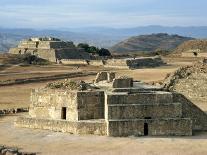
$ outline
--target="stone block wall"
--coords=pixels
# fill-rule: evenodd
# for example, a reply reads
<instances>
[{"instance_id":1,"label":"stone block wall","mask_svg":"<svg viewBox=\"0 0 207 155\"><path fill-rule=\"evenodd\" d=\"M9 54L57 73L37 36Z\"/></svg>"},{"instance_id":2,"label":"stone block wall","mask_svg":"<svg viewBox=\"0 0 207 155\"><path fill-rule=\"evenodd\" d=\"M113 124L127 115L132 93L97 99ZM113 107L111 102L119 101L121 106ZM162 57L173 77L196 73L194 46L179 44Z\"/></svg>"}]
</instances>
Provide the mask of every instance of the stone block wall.
<instances>
[{"instance_id":1,"label":"stone block wall","mask_svg":"<svg viewBox=\"0 0 207 155\"><path fill-rule=\"evenodd\" d=\"M99 91L95 92L91 91L85 91L81 92L77 92L77 96L78 114L78 120L82 120L97 119L104 119L104 102L105 98L104 91Z\"/></svg>"},{"instance_id":2,"label":"stone block wall","mask_svg":"<svg viewBox=\"0 0 207 155\"><path fill-rule=\"evenodd\" d=\"M114 80L113 78L112 87L115 88L126 88L133 87L133 78L115 78Z\"/></svg>"},{"instance_id":3,"label":"stone block wall","mask_svg":"<svg viewBox=\"0 0 207 155\"><path fill-rule=\"evenodd\" d=\"M23 127L37 129L42 129L55 131L60 132L66 132L72 134L84 135L88 134L99 135L106 135L106 124L104 120L92 121L67 121L61 120L43 119L38 118L22 117L18 117L15 121L15 126L19 127Z\"/></svg>"},{"instance_id":4,"label":"stone block wall","mask_svg":"<svg viewBox=\"0 0 207 155\"><path fill-rule=\"evenodd\" d=\"M138 118L136 119L153 118L151 119L160 118L171 118L182 117L182 105L179 103L171 103L169 104L128 104L116 104L108 105L108 119L131 119Z\"/></svg>"},{"instance_id":5,"label":"stone block wall","mask_svg":"<svg viewBox=\"0 0 207 155\"><path fill-rule=\"evenodd\" d=\"M94 66L103 66L104 65L103 60L90 60L89 63L89 65Z\"/></svg>"},{"instance_id":6,"label":"stone block wall","mask_svg":"<svg viewBox=\"0 0 207 155\"><path fill-rule=\"evenodd\" d=\"M42 49L38 49L40 50L37 50L35 55L36 55L41 58L48 60L52 62L56 62L56 54L54 49L48 49L50 50L44 49L46 50ZM32 52L31 54L33 54Z\"/></svg>"},{"instance_id":7,"label":"stone block wall","mask_svg":"<svg viewBox=\"0 0 207 155\"><path fill-rule=\"evenodd\" d=\"M105 60L105 65L103 66L107 67L118 68L123 68L128 69L129 67L127 64L126 60L124 59L107 59L109 60Z\"/></svg>"},{"instance_id":8,"label":"stone block wall","mask_svg":"<svg viewBox=\"0 0 207 155\"><path fill-rule=\"evenodd\" d=\"M43 118L58 119L62 119L62 108L65 107L67 108L66 116L66 120L74 121L78 120L77 101L77 92L58 91L54 90L42 89L38 89L36 90L32 90L31 97L31 102L29 110L29 115L34 118Z\"/></svg>"},{"instance_id":9,"label":"stone block wall","mask_svg":"<svg viewBox=\"0 0 207 155\"><path fill-rule=\"evenodd\" d=\"M104 92L102 91L68 91L60 90L40 89L36 89L38 90L33 90L31 96L31 102L29 111L29 115L34 118L42 118L59 119L63 119L70 121L86 120L93 119L104 119ZM65 108L65 112L66 114L65 118L63 118L63 108Z\"/></svg>"},{"instance_id":10,"label":"stone block wall","mask_svg":"<svg viewBox=\"0 0 207 155\"><path fill-rule=\"evenodd\" d=\"M80 59L61 59L61 63L67 65L87 65L88 64L86 60Z\"/></svg>"},{"instance_id":11,"label":"stone block wall","mask_svg":"<svg viewBox=\"0 0 207 155\"><path fill-rule=\"evenodd\" d=\"M126 59L126 63L129 67L130 68L136 68L151 67L156 67L164 64L164 63L160 57L140 57L142 58L130 59Z\"/></svg>"},{"instance_id":12,"label":"stone block wall","mask_svg":"<svg viewBox=\"0 0 207 155\"><path fill-rule=\"evenodd\" d=\"M34 41L21 41L19 45L18 44L18 48L27 48L30 49L28 48L35 49L38 47L38 42Z\"/></svg>"},{"instance_id":13,"label":"stone block wall","mask_svg":"<svg viewBox=\"0 0 207 155\"><path fill-rule=\"evenodd\" d=\"M173 94L169 92L156 91L154 92L150 91L148 92L140 92L132 94L124 93L116 93L106 94L105 99L106 97L105 104L105 119L109 121L107 121L107 136L130 136L132 135L137 136L149 135L154 136L187 136L192 135L192 122L191 118L186 115L183 115L183 108L182 103L175 103L173 99Z\"/></svg>"},{"instance_id":14,"label":"stone block wall","mask_svg":"<svg viewBox=\"0 0 207 155\"><path fill-rule=\"evenodd\" d=\"M156 67L164 64L163 60L159 57L139 57L141 58L132 59L134 58L126 59L113 59L105 60L105 65L104 65L105 67L122 68L128 69L129 68L135 68L152 67Z\"/></svg>"},{"instance_id":15,"label":"stone block wall","mask_svg":"<svg viewBox=\"0 0 207 155\"><path fill-rule=\"evenodd\" d=\"M145 134L145 130L144 129L145 125L147 125L148 131L148 135L153 136L191 136L192 134L192 122L190 119L186 119L182 118L184 119L156 119L146 120L142 119L120 120L109 120L107 127L107 135L110 136L116 136L114 137L120 136L118 137L127 136L144 136Z\"/></svg>"},{"instance_id":16,"label":"stone block wall","mask_svg":"<svg viewBox=\"0 0 207 155\"><path fill-rule=\"evenodd\" d=\"M109 104L143 104L153 104L168 103L172 103L173 101L173 97L172 93L168 92L164 92L160 91L153 92L149 91L150 92L142 92L129 94L127 93L111 93L107 94L107 97L106 102Z\"/></svg>"}]
</instances>

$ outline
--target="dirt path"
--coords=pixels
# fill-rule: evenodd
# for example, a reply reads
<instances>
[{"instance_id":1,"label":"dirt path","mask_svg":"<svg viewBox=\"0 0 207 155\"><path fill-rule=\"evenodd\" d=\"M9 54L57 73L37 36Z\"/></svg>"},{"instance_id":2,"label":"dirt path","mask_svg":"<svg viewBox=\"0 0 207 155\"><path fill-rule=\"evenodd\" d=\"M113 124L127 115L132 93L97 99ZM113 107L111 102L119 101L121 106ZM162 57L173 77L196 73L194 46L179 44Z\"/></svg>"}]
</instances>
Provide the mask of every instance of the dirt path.
<instances>
[{"instance_id":1,"label":"dirt path","mask_svg":"<svg viewBox=\"0 0 207 155\"><path fill-rule=\"evenodd\" d=\"M83 136L71 135L66 133L62 133L54 132L43 130L36 130L24 128L17 128L13 126L13 122L16 116L8 116L4 117L0 117L0 145L3 144L9 146L15 146L23 149L21 151L32 152L39 152L39 154L49 155L55 154L60 155L74 155L78 154L85 155L90 154L95 155L99 154L114 155L123 155L127 154L131 155L135 154L150 155L162 155L160 154L169 155L176 155L180 154L191 155L203 155L207 154L207 133L203 133L192 137L170 137L166 138L156 137L141 137L119 138L108 137L98 136Z\"/></svg>"}]
</instances>

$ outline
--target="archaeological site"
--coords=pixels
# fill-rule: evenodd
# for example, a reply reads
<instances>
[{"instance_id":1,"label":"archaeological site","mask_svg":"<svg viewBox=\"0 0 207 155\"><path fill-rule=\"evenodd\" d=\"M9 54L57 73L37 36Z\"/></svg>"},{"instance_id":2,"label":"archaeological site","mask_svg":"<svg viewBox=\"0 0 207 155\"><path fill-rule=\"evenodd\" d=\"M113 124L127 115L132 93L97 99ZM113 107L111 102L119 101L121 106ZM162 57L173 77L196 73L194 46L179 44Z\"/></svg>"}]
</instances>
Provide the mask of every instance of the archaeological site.
<instances>
[{"instance_id":1,"label":"archaeological site","mask_svg":"<svg viewBox=\"0 0 207 155\"><path fill-rule=\"evenodd\" d=\"M207 18L207 0L114 0L0 0L0 17L1 21L0 28L0 155L207 155Z\"/></svg>"},{"instance_id":2,"label":"archaeological site","mask_svg":"<svg viewBox=\"0 0 207 155\"><path fill-rule=\"evenodd\" d=\"M116 77L115 72L103 72L98 73L93 83L87 83L83 81L76 81L66 80L63 82L56 82L50 83L44 88L31 90L31 103L29 109L29 116L18 117L15 122L15 126L29 128L50 130L82 135L89 134L119 137L132 136L192 136L195 131L202 131L207 130L207 114L185 97L184 95L174 92L165 91L162 87L148 85L141 82L135 81L131 78L126 76Z\"/></svg>"},{"instance_id":3,"label":"archaeological site","mask_svg":"<svg viewBox=\"0 0 207 155\"><path fill-rule=\"evenodd\" d=\"M27 54L27 53L38 56L39 57L48 60L52 62L57 62L61 59L90 59L90 58L89 54L85 52L80 49L76 48L73 42L68 42L62 41L59 39L50 37L46 37L44 38L32 38L25 40L21 41L19 45L15 48L11 48L9 51L9 53L14 54Z\"/></svg>"},{"instance_id":4,"label":"archaeological site","mask_svg":"<svg viewBox=\"0 0 207 155\"><path fill-rule=\"evenodd\" d=\"M102 66L108 68L112 67L129 69L138 68L151 67L155 67L159 66L164 65L164 64L163 60L159 57L158 56L154 57L149 57L129 58L115 59L111 59L100 57L96 58L88 53L83 50L85 49L78 48L72 43L74 42L68 42L62 41L59 39L50 37L47 37L43 38L29 38L31 39L21 41L19 45L15 48L11 48L9 52L9 53L14 54L26 54L28 53L32 55L36 55L38 57L48 60L52 62L59 63L66 65L81 65Z\"/></svg>"}]
</instances>

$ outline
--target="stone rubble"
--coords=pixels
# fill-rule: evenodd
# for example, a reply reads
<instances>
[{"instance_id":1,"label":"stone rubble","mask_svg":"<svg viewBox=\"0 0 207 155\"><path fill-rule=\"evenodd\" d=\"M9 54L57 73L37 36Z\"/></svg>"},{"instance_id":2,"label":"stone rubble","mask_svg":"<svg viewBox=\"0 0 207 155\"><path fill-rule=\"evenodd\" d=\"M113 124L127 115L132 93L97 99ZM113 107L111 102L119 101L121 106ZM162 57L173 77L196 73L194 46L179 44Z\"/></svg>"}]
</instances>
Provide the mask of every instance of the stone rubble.
<instances>
[{"instance_id":1,"label":"stone rubble","mask_svg":"<svg viewBox=\"0 0 207 155\"><path fill-rule=\"evenodd\" d=\"M191 66L187 66L179 68L179 69L172 74L167 76L163 83L164 89L172 91L176 91L183 94L184 95L191 99L197 99L205 101L207 100L207 64L202 62L198 62Z\"/></svg>"},{"instance_id":2,"label":"stone rubble","mask_svg":"<svg viewBox=\"0 0 207 155\"><path fill-rule=\"evenodd\" d=\"M36 155L36 153L22 152L19 151L18 148L13 147L9 147L1 145L0 146L0 155Z\"/></svg>"}]
</instances>

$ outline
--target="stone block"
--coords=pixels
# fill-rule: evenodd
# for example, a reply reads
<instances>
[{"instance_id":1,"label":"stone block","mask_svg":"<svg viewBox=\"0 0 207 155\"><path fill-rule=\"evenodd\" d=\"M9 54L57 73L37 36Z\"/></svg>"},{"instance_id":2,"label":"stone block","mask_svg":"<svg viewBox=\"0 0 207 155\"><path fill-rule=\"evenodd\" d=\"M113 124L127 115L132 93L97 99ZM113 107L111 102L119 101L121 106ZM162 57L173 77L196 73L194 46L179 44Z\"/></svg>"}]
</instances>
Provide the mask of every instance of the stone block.
<instances>
[{"instance_id":1,"label":"stone block","mask_svg":"<svg viewBox=\"0 0 207 155\"><path fill-rule=\"evenodd\" d=\"M133 87L133 78L115 78L114 80L113 78L112 87L115 88L124 88Z\"/></svg>"},{"instance_id":2,"label":"stone block","mask_svg":"<svg viewBox=\"0 0 207 155\"><path fill-rule=\"evenodd\" d=\"M153 136L191 136L192 134L192 123L191 119L185 118L181 118L183 119L178 118L178 119L154 119L149 120L139 119L132 119L126 120L128 119L122 120L109 120L107 123L107 135L109 136L113 136L117 137L117 136L121 137L126 136L142 136L146 135Z\"/></svg>"},{"instance_id":3,"label":"stone block","mask_svg":"<svg viewBox=\"0 0 207 155\"><path fill-rule=\"evenodd\" d=\"M147 92L142 92L129 94L123 93L115 93L107 94L106 96L107 100L107 104L153 104L168 103L172 103L173 101L173 97L172 93L168 92L156 91L149 91Z\"/></svg>"},{"instance_id":4,"label":"stone block","mask_svg":"<svg viewBox=\"0 0 207 155\"><path fill-rule=\"evenodd\" d=\"M108 105L108 110L107 116L108 114L108 119L133 119L135 118L140 119L149 118L153 119L158 118L171 118L182 117L182 105L179 103L172 103L168 104L145 104L147 105L141 104L122 104Z\"/></svg>"}]
</instances>

